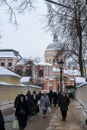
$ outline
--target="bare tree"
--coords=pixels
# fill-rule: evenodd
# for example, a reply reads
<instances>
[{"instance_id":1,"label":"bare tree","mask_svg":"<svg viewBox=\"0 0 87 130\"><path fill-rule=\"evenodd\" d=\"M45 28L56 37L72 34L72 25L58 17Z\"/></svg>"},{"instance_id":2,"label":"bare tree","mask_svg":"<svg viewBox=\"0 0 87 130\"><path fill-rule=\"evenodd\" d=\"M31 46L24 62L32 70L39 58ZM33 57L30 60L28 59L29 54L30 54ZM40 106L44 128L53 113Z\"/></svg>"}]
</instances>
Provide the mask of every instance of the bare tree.
<instances>
[{"instance_id":1,"label":"bare tree","mask_svg":"<svg viewBox=\"0 0 87 130\"><path fill-rule=\"evenodd\" d=\"M34 1L37 1L35 0L0 0L0 8L3 7L5 7L3 8L7 10L10 17L9 18L10 22L17 25L17 18L16 17L18 13L20 14L21 13L25 13L23 12L30 11L33 7L34 9Z\"/></svg>"},{"instance_id":2,"label":"bare tree","mask_svg":"<svg viewBox=\"0 0 87 130\"><path fill-rule=\"evenodd\" d=\"M65 44L66 46L68 56L70 57L70 56L74 58L75 60L79 65L80 70L81 74L81 76L84 76L84 60L84 56L86 52L87 46L87 40L86 42L87 34L87 9L86 5L85 0L84 1L80 0L57 0L55 1L60 3L60 5L48 3L47 2L48 12L47 16L48 20L48 24L49 28L53 33L56 30L58 33L62 35L62 37L66 38Z\"/></svg>"}]
</instances>

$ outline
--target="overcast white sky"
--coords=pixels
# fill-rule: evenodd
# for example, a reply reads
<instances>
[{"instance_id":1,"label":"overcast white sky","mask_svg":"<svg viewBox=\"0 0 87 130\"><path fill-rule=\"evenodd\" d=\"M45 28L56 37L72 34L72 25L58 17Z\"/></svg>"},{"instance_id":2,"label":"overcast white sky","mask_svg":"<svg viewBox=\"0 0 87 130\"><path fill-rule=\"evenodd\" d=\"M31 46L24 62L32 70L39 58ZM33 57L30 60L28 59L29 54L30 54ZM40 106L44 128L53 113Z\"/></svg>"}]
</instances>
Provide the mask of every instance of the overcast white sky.
<instances>
[{"instance_id":1,"label":"overcast white sky","mask_svg":"<svg viewBox=\"0 0 87 130\"><path fill-rule=\"evenodd\" d=\"M3 10L0 14L1 20L2 18L0 25L0 30L2 34L2 39L0 39L0 49L7 49L5 48L13 49L17 50L23 57L42 57L44 56L44 52L49 43L52 42L53 37L52 39L51 33L45 32L45 30L41 28L43 28L45 24L41 22L43 21L43 15L46 14L46 5L44 4L44 0L38 0L38 3L35 5L39 8L36 9L36 12L31 12L31 14L22 15L19 17L18 15L18 22L20 25L18 29L16 29L16 27L11 24L10 24L7 22L9 17L8 14L7 16Z\"/></svg>"}]
</instances>

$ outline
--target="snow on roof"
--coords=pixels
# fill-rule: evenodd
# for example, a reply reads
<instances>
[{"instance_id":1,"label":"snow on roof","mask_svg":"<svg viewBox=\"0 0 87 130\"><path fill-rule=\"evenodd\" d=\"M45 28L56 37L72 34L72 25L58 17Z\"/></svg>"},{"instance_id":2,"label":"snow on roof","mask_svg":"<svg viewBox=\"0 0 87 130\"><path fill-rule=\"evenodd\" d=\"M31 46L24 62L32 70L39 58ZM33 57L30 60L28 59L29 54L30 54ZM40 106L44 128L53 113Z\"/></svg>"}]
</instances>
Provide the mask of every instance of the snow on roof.
<instances>
[{"instance_id":1,"label":"snow on roof","mask_svg":"<svg viewBox=\"0 0 87 130\"><path fill-rule=\"evenodd\" d=\"M64 73L70 75L80 75L80 72L78 70L66 69L68 70L63 69ZM55 67L53 67L53 71L58 72L60 71L60 69Z\"/></svg>"},{"instance_id":2,"label":"snow on roof","mask_svg":"<svg viewBox=\"0 0 87 130\"><path fill-rule=\"evenodd\" d=\"M14 84L10 84L6 82L0 82L0 85L7 86L23 86L24 87L26 85L22 84L18 85Z\"/></svg>"},{"instance_id":3,"label":"snow on roof","mask_svg":"<svg viewBox=\"0 0 87 130\"><path fill-rule=\"evenodd\" d=\"M49 66L52 66L52 64L44 62L39 62L37 65Z\"/></svg>"},{"instance_id":4,"label":"snow on roof","mask_svg":"<svg viewBox=\"0 0 87 130\"><path fill-rule=\"evenodd\" d=\"M21 83L28 82L29 82L29 81L31 77L27 76L29 77L22 77L20 81Z\"/></svg>"},{"instance_id":5,"label":"snow on roof","mask_svg":"<svg viewBox=\"0 0 87 130\"><path fill-rule=\"evenodd\" d=\"M53 39L52 43L50 43L47 47L45 51L54 50L60 50L62 48L63 44L62 45L62 40L54 39Z\"/></svg>"},{"instance_id":6,"label":"snow on roof","mask_svg":"<svg viewBox=\"0 0 87 130\"><path fill-rule=\"evenodd\" d=\"M41 93L44 94L49 92L49 90L42 90Z\"/></svg>"},{"instance_id":7,"label":"snow on roof","mask_svg":"<svg viewBox=\"0 0 87 130\"><path fill-rule=\"evenodd\" d=\"M21 83L20 85L21 87L25 87L27 86Z\"/></svg>"},{"instance_id":8,"label":"snow on roof","mask_svg":"<svg viewBox=\"0 0 87 130\"><path fill-rule=\"evenodd\" d=\"M14 76L20 78L22 77L17 74L5 68L0 66L0 76Z\"/></svg>"},{"instance_id":9,"label":"snow on roof","mask_svg":"<svg viewBox=\"0 0 87 130\"><path fill-rule=\"evenodd\" d=\"M12 51L10 52L1 51L0 53L0 57L9 57L16 58L16 57Z\"/></svg>"},{"instance_id":10,"label":"snow on roof","mask_svg":"<svg viewBox=\"0 0 87 130\"><path fill-rule=\"evenodd\" d=\"M55 79L53 78L49 78L50 81Z\"/></svg>"},{"instance_id":11,"label":"snow on roof","mask_svg":"<svg viewBox=\"0 0 87 130\"><path fill-rule=\"evenodd\" d=\"M24 65L25 63L23 59L22 59L15 65Z\"/></svg>"},{"instance_id":12,"label":"snow on roof","mask_svg":"<svg viewBox=\"0 0 87 130\"><path fill-rule=\"evenodd\" d=\"M36 88L40 88L43 89L41 87L34 85L30 85L31 87Z\"/></svg>"},{"instance_id":13,"label":"snow on roof","mask_svg":"<svg viewBox=\"0 0 87 130\"><path fill-rule=\"evenodd\" d=\"M85 83L85 78L81 77L75 77L75 82L78 83Z\"/></svg>"},{"instance_id":14,"label":"snow on roof","mask_svg":"<svg viewBox=\"0 0 87 130\"><path fill-rule=\"evenodd\" d=\"M7 86L11 85L13 85L6 82L0 82L0 85L9 85Z\"/></svg>"},{"instance_id":15,"label":"snow on roof","mask_svg":"<svg viewBox=\"0 0 87 130\"><path fill-rule=\"evenodd\" d=\"M37 62L33 62L34 65L38 65L38 63Z\"/></svg>"},{"instance_id":16,"label":"snow on roof","mask_svg":"<svg viewBox=\"0 0 87 130\"><path fill-rule=\"evenodd\" d=\"M71 75L80 75L80 71L78 70L66 69L68 70L64 70L64 73Z\"/></svg>"},{"instance_id":17,"label":"snow on roof","mask_svg":"<svg viewBox=\"0 0 87 130\"><path fill-rule=\"evenodd\" d=\"M0 49L0 55L1 59L3 57L7 58L5 57L9 58L8 57L12 58L10 57L15 58L21 58L21 56L18 51L17 51L13 49Z\"/></svg>"},{"instance_id":18,"label":"snow on roof","mask_svg":"<svg viewBox=\"0 0 87 130\"><path fill-rule=\"evenodd\" d=\"M60 71L60 69L55 67L53 67L53 71Z\"/></svg>"},{"instance_id":19,"label":"snow on roof","mask_svg":"<svg viewBox=\"0 0 87 130\"><path fill-rule=\"evenodd\" d=\"M74 81L74 78L69 77L70 80Z\"/></svg>"},{"instance_id":20,"label":"snow on roof","mask_svg":"<svg viewBox=\"0 0 87 130\"><path fill-rule=\"evenodd\" d=\"M77 87L81 87L85 85L87 85L87 82L83 83L77 86Z\"/></svg>"}]
</instances>

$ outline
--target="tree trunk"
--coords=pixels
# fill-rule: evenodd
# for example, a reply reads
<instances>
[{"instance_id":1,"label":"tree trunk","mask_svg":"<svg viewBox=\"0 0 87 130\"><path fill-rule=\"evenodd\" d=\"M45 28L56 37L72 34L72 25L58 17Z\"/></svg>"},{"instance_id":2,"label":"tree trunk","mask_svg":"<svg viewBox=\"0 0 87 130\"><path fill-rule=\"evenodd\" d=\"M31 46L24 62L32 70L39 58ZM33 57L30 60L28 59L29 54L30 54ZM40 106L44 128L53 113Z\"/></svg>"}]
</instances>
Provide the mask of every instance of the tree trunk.
<instances>
[{"instance_id":1,"label":"tree trunk","mask_svg":"<svg viewBox=\"0 0 87 130\"><path fill-rule=\"evenodd\" d=\"M79 42L79 65L80 69L81 77L84 77L84 73L83 64L83 60L82 47L82 30L80 20L79 21L78 20L79 24L77 28L78 32Z\"/></svg>"}]
</instances>

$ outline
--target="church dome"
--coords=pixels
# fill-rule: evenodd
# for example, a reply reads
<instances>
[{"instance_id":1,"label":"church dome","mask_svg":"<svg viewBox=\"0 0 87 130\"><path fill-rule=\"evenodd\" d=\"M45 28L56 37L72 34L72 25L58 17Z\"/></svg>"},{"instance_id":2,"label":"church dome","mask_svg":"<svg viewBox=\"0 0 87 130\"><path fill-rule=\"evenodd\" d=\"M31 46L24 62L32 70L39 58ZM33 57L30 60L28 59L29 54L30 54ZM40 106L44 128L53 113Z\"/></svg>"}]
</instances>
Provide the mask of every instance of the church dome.
<instances>
[{"instance_id":1,"label":"church dome","mask_svg":"<svg viewBox=\"0 0 87 130\"><path fill-rule=\"evenodd\" d=\"M62 44L58 39L58 37L56 33L55 33L53 38L53 42L48 45L45 51L52 51L61 50L62 46Z\"/></svg>"}]
</instances>

